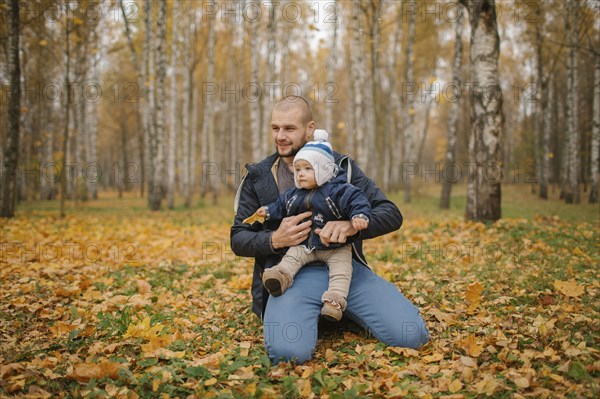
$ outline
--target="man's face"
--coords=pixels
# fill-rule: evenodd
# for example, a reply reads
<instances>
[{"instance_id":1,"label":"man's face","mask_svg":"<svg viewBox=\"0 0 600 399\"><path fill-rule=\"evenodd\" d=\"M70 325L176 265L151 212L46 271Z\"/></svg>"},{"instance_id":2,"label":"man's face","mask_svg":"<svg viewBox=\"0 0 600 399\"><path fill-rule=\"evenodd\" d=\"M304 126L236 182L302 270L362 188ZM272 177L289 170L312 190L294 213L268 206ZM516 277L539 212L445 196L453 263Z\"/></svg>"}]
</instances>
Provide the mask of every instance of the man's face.
<instances>
[{"instance_id":1,"label":"man's face","mask_svg":"<svg viewBox=\"0 0 600 399\"><path fill-rule=\"evenodd\" d=\"M271 127L271 133L278 153L280 157L288 158L295 156L298 151L304 146L314 131L315 125L313 120L304 126L302 119L302 112L301 108L297 107L284 110L274 110L272 114Z\"/></svg>"}]
</instances>

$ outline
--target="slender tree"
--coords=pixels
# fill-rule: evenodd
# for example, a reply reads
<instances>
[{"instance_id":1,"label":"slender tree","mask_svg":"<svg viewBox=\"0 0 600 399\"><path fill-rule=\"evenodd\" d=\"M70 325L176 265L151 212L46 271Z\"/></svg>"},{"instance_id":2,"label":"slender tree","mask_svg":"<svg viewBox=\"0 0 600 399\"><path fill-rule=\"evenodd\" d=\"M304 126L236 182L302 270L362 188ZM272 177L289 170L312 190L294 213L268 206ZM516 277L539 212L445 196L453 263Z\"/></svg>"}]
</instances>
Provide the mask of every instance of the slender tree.
<instances>
[{"instance_id":1,"label":"slender tree","mask_svg":"<svg viewBox=\"0 0 600 399\"><path fill-rule=\"evenodd\" d=\"M336 50L338 45L337 41L338 35L339 16L338 7L339 7L338 0L334 0L334 18L333 35L327 65L327 85L335 85L334 80L335 64L337 56ZM333 101L327 101L325 105L325 129L331 134L333 131Z\"/></svg>"},{"instance_id":2,"label":"slender tree","mask_svg":"<svg viewBox=\"0 0 600 399\"><path fill-rule=\"evenodd\" d=\"M65 26L64 24L65 50L64 54L65 62L65 86L67 90L64 112L65 118L63 137L63 154L60 172L61 197L60 202L60 217L63 218L66 216L65 209L66 198L68 194L67 191L67 159L69 152L69 131L71 124L70 113L71 115L71 88L70 73L71 55L70 36L71 30L70 26L71 12L65 12ZM68 9L69 5L65 1L65 9Z\"/></svg>"},{"instance_id":3,"label":"slender tree","mask_svg":"<svg viewBox=\"0 0 600 399\"><path fill-rule=\"evenodd\" d=\"M262 155L268 154L271 148L271 141L264 136L264 129L269 120L275 94L276 71L277 53L277 14L276 10L277 4L275 0L269 0L268 7L269 14L267 20L267 27L266 31L267 37L267 47L264 84L262 87L262 122L260 130L260 141L262 144Z\"/></svg>"},{"instance_id":4,"label":"slender tree","mask_svg":"<svg viewBox=\"0 0 600 399\"><path fill-rule=\"evenodd\" d=\"M408 108L407 123L404 135L404 147L402 172L404 187L404 203L411 203L411 187L412 173L408 173L407 167L410 168L414 167L413 163L415 159L413 152L414 143L413 142L414 138L415 104L415 97L412 90L408 90L407 100L408 104ZM409 0L410 7L408 41L406 51L406 62L407 66L406 73L406 85L415 85L414 76L414 55L413 57L415 38L416 4L415 0Z\"/></svg>"},{"instance_id":5,"label":"slender tree","mask_svg":"<svg viewBox=\"0 0 600 399\"><path fill-rule=\"evenodd\" d=\"M175 185L176 169L175 158L176 152L179 122L177 116L178 104L179 100L178 95L178 83L180 75L179 72L180 59L179 20L179 0L171 1L172 7L172 26L171 49L170 67L171 73L170 83L169 108L169 123L167 128L169 135L167 154L167 182L166 186L167 192L167 205L168 209L173 209L175 205Z\"/></svg>"},{"instance_id":6,"label":"slender tree","mask_svg":"<svg viewBox=\"0 0 600 399\"><path fill-rule=\"evenodd\" d=\"M352 13L353 23L353 44L351 48L352 61L351 65L352 71L354 107L354 120L355 132L352 132L356 146L356 158L360 167L365 167L368 162L368 150L364 147L365 141L364 137L367 133L368 127L365 115L365 90L366 72L364 42L361 18L361 0L354 0Z\"/></svg>"},{"instance_id":7,"label":"slender tree","mask_svg":"<svg viewBox=\"0 0 600 399\"><path fill-rule=\"evenodd\" d=\"M460 96L462 60L463 48L462 38L463 30L463 9L459 2L456 9L457 13L455 23L455 37L454 50L452 91L453 99L451 103L448 120L447 131L447 141L445 155L445 160L446 166L453 166L456 162L456 150L459 110L460 112ZM440 202L440 208L445 209L450 209L450 203L451 193L454 176L442 176L442 190ZM444 167L444 170L456 170L453 168Z\"/></svg>"},{"instance_id":8,"label":"slender tree","mask_svg":"<svg viewBox=\"0 0 600 399\"><path fill-rule=\"evenodd\" d=\"M387 108L384 132L384 143L383 150L384 154L383 165L383 187L385 191L398 188L400 167L402 160L401 156L402 152L397 150L402 148L401 125L397 113L401 108L400 96L397 89L397 68L402 38L403 28L402 20L403 16L403 7L401 2L398 7L394 35L388 55L389 63L389 89L388 93L389 99L387 103Z\"/></svg>"},{"instance_id":9,"label":"slender tree","mask_svg":"<svg viewBox=\"0 0 600 399\"><path fill-rule=\"evenodd\" d=\"M580 203L579 184L579 167L580 163L579 156L579 130L578 115L579 111L578 96L578 48L579 44L578 35L578 24L579 0L568 0L568 9L567 16L570 20L568 33L569 51L567 70L567 110L568 108L567 119L568 142L567 146L569 155L567 192L565 198L565 203Z\"/></svg>"},{"instance_id":10,"label":"slender tree","mask_svg":"<svg viewBox=\"0 0 600 399\"><path fill-rule=\"evenodd\" d=\"M214 102L213 95L205 95L204 99L202 127L201 135L202 139L202 163L204 172L202 178L202 198L204 199L206 193L210 190L215 195L217 188L217 184L215 180L217 173L212 173L217 163L214 131ZM206 82L213 83L215 79L215 43L214 20L215 13L213 12L209 15L208 26L207 69ZM215 9L214 0L210 0L210 6Z\"/></svg>"},{"instance_id":11,"label":"slender tree","mask_svg":"<svg viewBox=\"0 0 600 399\"><path fill-rule=\"evenodd\" d=\"M16 202L18 154L19 154L19 126L21 106L21 92L20 88L21 76L19 53L19 0L11 0L8 5L8 55L7 59L8 63L8 71L10 82L10 88L8 100L8 134L6 138L7 142L5 149L3 175L0 180L2 182L0 216L3 217L14 217Z\"/></svg>"},{"instance_id":12,"label":"slender tree","mask_svg":"<svg viewBox=\"0 0 600 399\"><path fill-rule=\"evenodd\" d=\"M152 189L149 193L149 208L152 210L160 210L163 194L164 172L164 153L165 121L164 110L165 106L166 92L165 88L166 66L166 0L160 0L158 4L157 23L157 33L155 53L158 58L156 70L156 87L155 110L154 114L155 118L154 127L150 136L150 162L152 173Z\"/></svg>"},{"instance_id":13,"label":"slender tree","mask_svg":"<svg viewBox=\"0 0 600 399\"><path fill-rule=\"evenodd\" d=\"M597 49L594 56L595 62L594 86L593 109L593 122L592 131L591 154L591 174L589 203L598 203L599 180L600 144L600 53ZM597 7L600 7L599 3L595 3Z\"/></svg>"},{"instance_id":14,"label":"slender tree","mask_svg":"<svg viewBox=\"0 0 600 399\"><path fill-rule=\"evenodd\" d=\"M261 133L262 128L261 124L260 109L258 100L260 87L258 87L259 83L258 72L259 72L258 57L258 35L260 4L257 0L250 0L251 9L257 10L257 15L253 15L252 18L247 18L250 28L250 44L251 82L251 98L248 99L250 107L250 123L252 146L252 155L254 162L262 158Z\"/></svg>"},{"instance_id":15,"label":"slender tree","mask_svg":"<svg viewBox=\"0 0 600 399\"><path fill-rule=\"evenodd\" d=\"M471 27L470 56L473 84L471 111L472 128L469 139L469 156L470 164L468 177L466 218L472 220L495 221L501 217L501 172L499 172L501 163L501 142L503 126L502 95L499 82L498 63L500 40L498 35L495 0L468 1L460 0L468 10Z\"/></svg>"}]
</instances>

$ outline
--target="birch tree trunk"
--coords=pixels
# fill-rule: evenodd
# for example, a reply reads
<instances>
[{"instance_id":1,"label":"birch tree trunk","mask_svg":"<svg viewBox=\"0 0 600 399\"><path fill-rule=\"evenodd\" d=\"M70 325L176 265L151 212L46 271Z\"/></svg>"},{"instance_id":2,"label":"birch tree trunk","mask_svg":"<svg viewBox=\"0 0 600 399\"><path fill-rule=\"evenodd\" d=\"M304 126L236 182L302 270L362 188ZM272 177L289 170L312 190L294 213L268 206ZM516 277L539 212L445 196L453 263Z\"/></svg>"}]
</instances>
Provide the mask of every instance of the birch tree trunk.
<instances>
[{"instance_id":1,"label":"birch tree trunk","mask_svg":"<svg viewBox=\"0 0 600 399\"><path fill-rule=\"evenodd\" d=\"M147 170L147 185L148 203L150 207L151 195L154 191L154 170L152 156L152 136L154 133L154 93L153 88L154 84L153 63L154 42L153 37L153 9L151 0L144 0L144 23L145 27L143 48L144 80L144 107L143 111L144 131L144 146L145 170Z\"/></svg>"},{"instance_id":2,"label":"birch tree trunk","mask_svg":"<svg viewBox=\"0 0 600 399\"><path fill-rule=\"evenodd\" d=\"M339 17L338 6L339 8L338 0L334 0L333 4L335 13L334 18L333 36L327 65L327 84L326 88L331 87L330 85L335 85L334 78L336 55L338 31ZM329 100L326 100L325 109L325 127L329 134L333 134L333 101Z\"/></svg>"},{"instance_id":3,"label":"birch tree trunk","mask_svg":"<svg viewBox=\"0 0 600 399\"><path fill-rule=\"evenodd\" d=\"M1 204L0 209L0 216L10 218L14 217L16 203L17 185L17 173L19 141L19 123L21 107L21 92L20 88L21 80L21 74L19 56L19 8L19 0L11 0L8 5L8 53L7 66L10 82L10 88L8 98L8 130L6 138L6 144L4 157L3 174L0 178L2 185L0 200Z\"/></svg>"},{"instance_id":4,"label":"birch tree trunk","mask_svg":"<svg viewBox=\"0 0 600 399\"><path fill-rule=\"evenodd\" d=\"M213 173L215 169L219 170L216 160L214 130L214 95L206 95L204 98L203 115L201 136L202 144L202 152L201 156L202 160L202 197L204 200L206 192L210 191L214 194L216 183L215 178L217 174ZM215 13L211 13L208 23L208 29L207 68L206 81L210 84L214 83L215 79L215 46L214 17ZM214 0L210 0L210 5L214 10Z\"/></svg>"},{"instance_id":5,"label":"birch tree trunk","mask_svg":"<svg viewBox=\"0 0 600 399\"><path fill-rule=\"evenodd\" d=\"M269 13L267 27L267 48L265 72L265 83L262 88L262 123L260 127L260 140L262 144L262 152L263 156L269 153L272 143L271 139L264 135L264 129L269 120L275 96L276 71L277 47L276 32L277 32L276 9L277 4L274 0L270 0L268 7Z\"/></svg>"},{"instance_id":6,"label":"birch tree trunk","mask_svg":"<svg viewBox=\"0 0 600 399\"><path fill-rule=\"evenodd\" d=\"M598 203L599 180L600 144L600 53L596 52L594 57L595 59L594 94L593 105L594 103L591 149L591 179L590 184L591 186L589 198L589 203ZM599 3L595 3L597 7L600 7ZM595 23L599 23L597 19Z\"/></svg>"},{"instance_id":7,"label":"birch tree trunk","mask_svg":"<svg viewBox=\"0 0 600 399\"><path fill-rule=\"evenodd\" d=\"M542 142L543 152L541 169L540 192L540 197L544 199L548 199L548 187L551 174L551 161L553 156L550 145L552 121L552 113L550 109L550 104L553 95L551 82L548 75L544 80L544 88L542 100L545 104L545 110L543 114Z\"/></svg>"},{"instance_id":8,"label":"birch tree trunk","mask_svg":"<svg viewBox=\"0 0 600 399\"><path fill-rule=\"evenodd\" d=\"M467 199L466 218L471 220L494 221L501 217L501 141L503 125L502 100L502 94L499 83L498 68L499 47L500 43L497 26L495 0L484 0L476 2L461 0L468 10L471 28L470 56L474 85L472 98L471 113L472 126L469 142L469 178L467 188Z\"/></svg>"},{"instance_id":9,"label":"birch tree trunk","mask_svg":"<svg viewBox=\"0 0 600 399\"><path fill-rule=\"evenodd\" d=\"M568 79L567 84L567 93L568 111L567 115L568 147L569 158L568 169L568 183L566 187L567 190L565 198L565 203L580 203L580 199L578 183L579 167L579 148L578 103L578 56L577 47L579 46L578 39L578 18L579 0L568 0L568 17L571 21L568 32L569 54L567 68Z\"/></svg>"},{"instance_id":10,"label":"birch tree trunk","mask_svg":"<svg viewBox=\"0 0 600 399\"><path fill-rule=\"evenodd\" d=\"M70 111L71 97L70 69L70 60L71 56L70 51L70 32L69 13L66 11L65 26L64 30L65 36L65 63L66 69L65 73L66 99L64 116L65 114L65 120L63 138L63 154L60 177L61 189L60 212L60 217L63 218L66 216L65 207L67 192L67 159L69 152L68 148L69 146ZM68 7L66 3L64 7Z\"/></svg>"},{"instance_id":11,"label":"birch tree trunk","mask_svg":"<svg viewBox=\"0 0 600 399\"><path fill-rule=\"evenodd\" d=\"M367 150L364 146L365 142L364 138L368 127L365 115L365 99L363 97L366 90L365 84L366 76L363 38L362 40L363 33L360 18L361 20L360 0L353 0L353 44L351 48L352 58L353 86L355 131L353 132L356 149L356 158L360 167L366 167L367 163Z\"/></svg>"},{"instance_id":12,"label":"birch tree trunk","mask_svg":"<svg viewBox=\"0 0 600 399\"><path fill-rule=\"evenodd\" d=\"M252 145L252 156L254 161L258 161L262 158L261 133L262 128L260 119L259 96L259 81L258 74L259 70L258 59L258 29L260 19L257 14L254 18L248 18L250 25L250 48L251 74L250 84L252 85L251 93L248 99L250 107L250 127L252 131L251 135ZM250 0L253 9L260 10L260 3L256 0Z\"/></svg>"},{"instance_id":13,"label":"birch tree trunk","mask_svg":"<svg viewBox=\"0 0 600 399\"><path fill-rule=\"evenodd\" d=\"M148 51L146 36L144 38L142 51L143 55L142 64L140 64L131 33L123 1L119 0L119 5L124 23L127 40L132 56L134 69L137 71L137 87L141 94L140 99L136 104L138 131L140 159L139 167L140 173L140 196L143 197L145 185L147 152L147 122L148 98L146 94L146 82L148 81L147 70L147 49ZM119 178L125 178L125 176L119 176ZM123 165L124 169L128 166Z\"/></svg>"},{"instance_id":14,"label":"birch tree trunk","mask_svg":"<svg viewBox=\"0 0 600 399\"><path fill-rule=\"evenodd\" d=\"M165 112L166 90L165 84L167 68L166 51L166 33L167 23L166 0L160 0L158 5L157 24L158 30L157 34L156 53L158 60L156 72L156 95L155 110L154 114L156 118L155 127L155 131L153 131L153 142L151 147L153 152L151 160L154 164L154 189L150 201L150 209L155 210L160 210L164 189L164 159L165 153L164 148L164 144L166 136L165 121Z\"/></svg>"},{"instance_id":15,"label":"birch tree trunk","mask_svg":"<svg viewBox=\"0 0 600 399\"><path fill-rule=\"evenodd\" d=\"M407 123L404 135L404 152L402 168L402 172L404 187L404 191L403 195L405 203L411 203L411 190L412 172L406 168L415 168L414 161L413 147L414 133L415 107L415 100L413 90L408 89L407 94L408 108ZM409 33L406 54L407 69L406 76L406 85L416 85L414 78L414 59L413 50L415 39L415 31L416 5L415 0L409 0L410 9L409 24Z\"/></svg>"},{"instance_id":16,"label":"birch tree trunk","mask_svg":"<svg viewBox=\"0 0 600 399\"><path fill-rule=\"evenodd\" d=\"M192 81L193 77L192 56L191 48L192 44L191 26L192 22L191 17L191 12L187 7L184 12L184 22L183 55L185 65L185 69L183 79L182 123L182 137L183 165L181 178L183 187L184 205L188 209L191 205L192 190L191 187L191 124L190 124L192 109Z\"/></svg>"},{"instance_id":17,"label":"birch tree trunk","mask_svg":"<svg viewBox=\"0 0 600 399\"><path fill-rule=\"evenodd\" d=\"M376 4L371 0L371 5L373 9L373 13L371 22L370 43L370 72L367 76L365 90L365 113L367 129L363 135L366 141L363 145L366 150L366 164L363 164L368 176L375 179L379 176L379 162L372 162L376 156L376 139L378 135L378 129L376 115L376 110L377 94L380 81L379 60L379 48L380 26L381 15L383 4L381 0Z\"/></svg>"},{"instance_id":18,"label":"birch tree trunk","mask_svg":"<svg viewBox=\"0 0 600 399\"><path fill-rule=\"evenodd\" d=\"M386 150L386 155L389 161L383 163L390 165L388 168L390 176L390 186L394 191L398 189L400 185L400 173L404 156L402 153L402 118L400 117L402 108L402 103L396 82L399 80L397 75L398 61L400 58L400 48L402 44L403 29L402 20L404 18L403 9L403 3L400 3L398 10L397 25L394 40L394 46L391 53L392 63L390 77L390 102L391 106L388 115L388 123L391 128L387 129L390 140L385 142L390 144Z\"/></svg>"},{"instance_id":19,"label":"birch tree trunk","mask_svg":"<svg viewBox=\"0 0 600 399\"><path fill-rule=\"evenodd\" d=\"M98 118L98 101L89 101L87 104L87 128L88 136L86 153L88 166L86 173L86 192L90 195L93 200L98 199L98 181L100 177L98 173L97 158ZM98 59L94 59L92 66L92 75L95 82L100 82L100 69L99 64L100 60L104 58L104 46L98 37L96 32L94 32L94 46L100 46Z\"/></svg>"},{"instance_id":20,"label":"birch tree trunk","mask_svg":"<svg viewBox=\"0 0 600 399\"><path fill-rule=\"evenodd\" d=\"M177 145L178 127L179 125L177 116L178 106L178 87L180 58L179 53L180 44L179 37L179 0L172 1L172 28L171 55L170 66L171 72L170 87L169 110L169 124L168 129L169 135L167 159L167 205L168 209L174 209L175 203L174 199L175 189L176 165L175 152Z\"/></svg>"},{"instance_id":21,"label":"birch tree trunk","mask_svg":"<svg viewBox=\"0 0 600 399\"><path fill-rule=\"evenodd\" d=\"M397 91L397 61L400 56L400 49L402 38L403 29L402 20L403 16L402 9L402 3L400 3L398 9L397 22L388 57L391 65L389 69L389 98L388 107L385 124L384 135L383 183L384 191L392 189L397 189L398 185L400 167L402 160L400 148L402 143L399 140L401 129L398 122L397 113L401 108L400 96Z\"/></svg>"},{"instance_id":22,"label":"birch tree trunk","mask_svg":"<svg viewBox=\"0 0 600 399\"><path fill-rule=\"evenodd\" d=\"M455 159L458 125L458 119L460 111L460 95L462 82L461 78L463 45L462 41L463 27L463 7L458 3L456 8L457 12L455 24L455 39L453 69L453 83L452 90L453 100L450 107L447 129L447 143L446 147L444 171L455 170L456 158ZM440 208L445 209L450 209L450 204L451 193L454 176L442 175L442 191L440 201Z\"/></svg>"}]
</instances>

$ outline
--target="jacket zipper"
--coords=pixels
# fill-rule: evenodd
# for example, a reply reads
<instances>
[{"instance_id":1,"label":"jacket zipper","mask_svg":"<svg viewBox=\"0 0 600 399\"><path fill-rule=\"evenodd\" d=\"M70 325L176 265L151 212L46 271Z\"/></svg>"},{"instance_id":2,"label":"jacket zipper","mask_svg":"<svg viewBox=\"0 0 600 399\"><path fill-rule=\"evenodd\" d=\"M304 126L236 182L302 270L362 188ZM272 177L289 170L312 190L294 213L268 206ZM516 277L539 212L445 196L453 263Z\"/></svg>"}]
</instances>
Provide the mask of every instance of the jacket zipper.
<instances>
[{"instance_id":1,"label":"jacket zipper","mask_svg":"<svg viewBox=\"0 0 600 399\"><path fill-rule=\"evenodd\" d=\"M306 195L305 200L305 206L308 210L312 211L312 207L311 202L315 192L315 188ZM307 240L307 246L310 251L314 249L312 245L312 239L314 235L314 231L312 227L308 235Z\"/></svg>"}]
</instances>

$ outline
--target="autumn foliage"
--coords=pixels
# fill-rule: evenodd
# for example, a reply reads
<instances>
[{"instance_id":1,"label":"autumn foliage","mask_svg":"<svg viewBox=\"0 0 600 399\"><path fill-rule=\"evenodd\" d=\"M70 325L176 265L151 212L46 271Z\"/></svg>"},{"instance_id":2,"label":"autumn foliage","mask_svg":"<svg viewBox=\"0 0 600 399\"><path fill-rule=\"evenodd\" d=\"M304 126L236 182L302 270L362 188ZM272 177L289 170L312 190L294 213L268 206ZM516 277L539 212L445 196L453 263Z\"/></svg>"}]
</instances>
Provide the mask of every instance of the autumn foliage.
<instances>
[{"instance_id":1,"label":"autumn foliage","mask_svg":"<svg viewBox=\"0 0 600 399\"><path fill-rule=\"evenodd\" d=\"M8 397L51 398L56 397L136 398L141 397L413 397L597 397L600 368L598 347L599 231L592 224L563 222L559 218L505 219L491 225L451 220L409 219L400 231L366 243L367 255L373 268L400 288L421 309L433 339L419 350L385 346L353 324L340 331L329 325L323 325L314 359L303 365L282 364L272 368L264 350L261 323L250 311L251 260L236 258L228 244L230 210L218 208L201 208L191 211L174 211L169 213L88 211L60 220L41 210L2 221L0 328L0 395Z\"/></svg>"}]
</instances>

